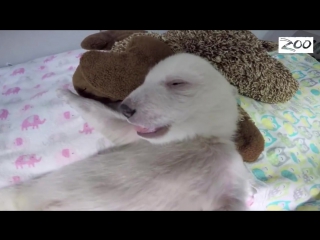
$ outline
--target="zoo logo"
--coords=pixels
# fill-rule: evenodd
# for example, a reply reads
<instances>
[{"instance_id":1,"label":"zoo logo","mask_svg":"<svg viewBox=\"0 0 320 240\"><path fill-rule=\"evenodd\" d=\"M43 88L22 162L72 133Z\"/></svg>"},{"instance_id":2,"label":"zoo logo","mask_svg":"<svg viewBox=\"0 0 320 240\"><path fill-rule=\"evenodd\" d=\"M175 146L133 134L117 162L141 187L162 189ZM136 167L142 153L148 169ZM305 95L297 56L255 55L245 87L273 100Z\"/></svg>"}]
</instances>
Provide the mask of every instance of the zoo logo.
<instances>
[{"instance_id":1,"label":"zoo logo","mask_svg":"<svg viewBox=\"0 0 320 240\"><path fill-rule=\"evenodd\" d=\"M288 53L292 52L297 53L313 53L313 37L280 37L279 40L279 53Z\"/></svg>"}]
</instances>

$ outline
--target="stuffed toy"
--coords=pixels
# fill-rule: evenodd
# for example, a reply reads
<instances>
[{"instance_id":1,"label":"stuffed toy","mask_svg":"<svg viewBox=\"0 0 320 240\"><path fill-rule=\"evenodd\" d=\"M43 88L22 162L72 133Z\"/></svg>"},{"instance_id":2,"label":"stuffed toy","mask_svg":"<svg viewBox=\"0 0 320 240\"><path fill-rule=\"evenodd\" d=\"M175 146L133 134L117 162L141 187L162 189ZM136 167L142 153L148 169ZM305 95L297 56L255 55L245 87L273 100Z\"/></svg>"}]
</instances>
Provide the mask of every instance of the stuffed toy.
<instances>
[{"instance_id":1,"label":"stuffed toy","mask_svg":"<svg viewBox=\"0 0 320 240\"><path fill-rule=\"evenodd\" d=\"M163 36L155 33L150 33L140 30L134 31L108 31L95 34L89 36L82 41L81 45L84 49L91 50L100 50L98 51L89 51L83 54L80 60L80 63L73 77L73 84L75 89L81 96L94 99L103 103L108 104L122 100L132 92L136 88L142 84L150 68L163 59L177 52L183 51L197 54L205 58L203 51L190 43L182 47L176 44L177 40L173 41L174 44L169 44L167 39ZM251 162L257 160L264 148L264 141L263 137L247 113L239 106L240 115L237 134L235 140L239 151L245 162ZM296 85L295 80L290 75L285 78L287 69L274 63L274 59L263 56L269 61L274 64L279 72L275 75L283 76L283 81L291 82L294 89ZM287 90L287 96L283 93L282 98L276 95L273 99L263 94L250 95L251 97L264 98L266 102L273 102L289 100L290 98ZM231 66L229 72L224 72L223 69L227 69L227 64L220 64L220 69L215 62L212 62L214 66L220 70L233 85L237 86L240 92L240 87L233 83L241 83L237 81L232 82L228 76L234 71ZM271 42L260 41L259 46L264 52L276 49L277 45ZM261 66L256 68L242 66L242 71L239 62L235 61L239 66L240 72L246 72L247 75L253 77L249 71L257 70L262 71ZM261 76L261 81L267 81L264 74L255 74ZM241 53L246 50L236 50L231 47L232 51ZM178 40L181 32L189 32L187 31L176 31ZM210 52L208 60L211 60L212 56L219 57ZM228 57L221 55L221 61ZM244 60L250 62L248 55ZM197 42L201 42L203 38L199 38ZM254 56L251 56L253 62ZM241 64L245 66L245 62ZM278 100L274 99L276 96Z\"/></svg>"},{"instance_id":2,"label":"stuffed toy","mask_svg":"<svg viewBox=\"0 0 320 240\"><path fill-rule=\"evenodd\" d=\"M122 31L111 30L91 35L84 39L81 45L84 49L91 50L110 50L116 53L121 53L125 51L127 45L131 39L137 36L150 36L162 41L168 45L174 53L181 52L186 52L196 54L210 61L227 79L232 84L238 88L240 94L256 100L268 103L281 103L290 100L299 88L298 81L294 79L289 70L279 61L271 57L267 52L277 50L277 44L271 42L259 40L254 34L247 30L170 30L163 34L159 34L140 30ZM99 39L99 46L97 49L97 39Z\"/></svg>"}]
</instances>

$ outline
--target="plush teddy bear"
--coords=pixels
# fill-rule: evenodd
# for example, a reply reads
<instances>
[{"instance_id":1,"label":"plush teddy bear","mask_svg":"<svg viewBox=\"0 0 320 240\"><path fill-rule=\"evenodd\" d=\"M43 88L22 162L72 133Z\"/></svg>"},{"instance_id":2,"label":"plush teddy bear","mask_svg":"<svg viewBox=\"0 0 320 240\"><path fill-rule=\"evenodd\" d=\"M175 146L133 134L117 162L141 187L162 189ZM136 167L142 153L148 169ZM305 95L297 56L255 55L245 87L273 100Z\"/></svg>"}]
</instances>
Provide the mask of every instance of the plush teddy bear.
<instances>
[{"instance_id":1,"label":"plush teddy bear","mask_svg":"<svg viewBox=\"0 0 320 240\"><path fill-rule=\"evenodd\" d=\"M89 51L83 54L80 60L80 63L73 76L73 84L75 89L79 95L99 101L110 106L114 102L121 101L127 96L136 88L142 84L150 68L160 61L175 53L168 44L154 37L140 33L132 38L127 35L129 35L133 33L120 31L121 36L127 36L125 39L116 38L116 31L110 32L103 32L104 39L100 34L92 35L83 40L82 47L86 49L97 49L97 45L100 51ZM264 149L264 140L262 135L246 112L239 106L240 115L238 125L238 131L236 137L236 141L238 149L245 162L252 162L256 160ZM118 48L117 52L107 51L114 47L110 46L109 41L116 43L123 44L122 51ZM99 38L99 44L94 40Z\"/></svg>"},{"instance_id":2,"label":"plush teddy bear","mask_svg":"<svg viewBox=\"0 0 320 240\"><path fill-rule=\"evenodd\" d=\"M279 61L271 57L267 51L277 50L277 44L271 42L259 40L254 34L247 30L170 30L163 34L159 34L140 30L123 31L119 30L112 30L91 35L84 39L81 45L84 49L93 50L93 49L108 50L118 53L125 51L127 45L131 39L137 36L151 36L167 44L175 53L180 52L186 52L196 54L209 60L227 79L232 84L238 88L240 94L265 103L277 103L289 101L299 88L299 83L293 77L289 70ZM99 39L99 46L97 49L97 39Z\"/></svg>"}]
</instances>

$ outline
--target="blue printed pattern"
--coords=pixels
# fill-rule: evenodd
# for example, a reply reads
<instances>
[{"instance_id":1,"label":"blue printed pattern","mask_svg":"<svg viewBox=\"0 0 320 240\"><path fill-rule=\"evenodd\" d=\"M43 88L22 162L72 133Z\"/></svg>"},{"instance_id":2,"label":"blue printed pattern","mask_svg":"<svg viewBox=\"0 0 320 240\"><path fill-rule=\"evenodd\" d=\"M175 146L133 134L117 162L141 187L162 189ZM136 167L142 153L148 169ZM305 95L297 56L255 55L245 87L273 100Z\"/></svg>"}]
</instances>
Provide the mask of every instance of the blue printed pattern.
<instances>
[{"instance_id":1,"label":"blue printed pattern","mask_svg":"<svg viewBox=\"0 0 320 240\"><path fill-rule=\"evenodd\" d=\"M262 133L265 139L265 150L256 162L248 165L255 177L270 186L265 207L266 210L320 210L320 96L320 63L307 54L279 54L274 52L269 54L284 64L292 73L294 78L298 80L300 84L300 88L295 95L289 102L282 104L267 104L255 101L243 96L239 96L239 101L241 105L250 115Z\"/></svg>"}]
</instances>

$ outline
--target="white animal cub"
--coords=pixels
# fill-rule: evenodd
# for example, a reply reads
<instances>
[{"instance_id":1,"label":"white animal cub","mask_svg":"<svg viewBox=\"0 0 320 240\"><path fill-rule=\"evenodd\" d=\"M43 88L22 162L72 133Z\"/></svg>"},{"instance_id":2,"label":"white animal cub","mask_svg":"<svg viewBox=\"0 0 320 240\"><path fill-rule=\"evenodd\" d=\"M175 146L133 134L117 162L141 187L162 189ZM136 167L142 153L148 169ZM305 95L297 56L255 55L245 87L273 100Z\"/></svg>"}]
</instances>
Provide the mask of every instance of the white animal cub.
<instances>
[{"instance_id":1,"label":"white animal cub","mask_svg":"<svg viewBox=\"0 0 320 240\"><path fill-rule=\"evenodd\" d=\"M0 208L7 210L247 210L246 201L248 197L249 181L248 173L232 139L236 130L238 116L235 89L227 81L209 62L195 55L181 53L167 58L153 67L145 78L145 82L128 96L119 106L119 111L114 111L98 102L80 97L70 92L61 90L57 94L80 113L84 119L114 143L114 147L94 157L74 163L63 168L19 185L0 190Z\"/></svg>"}]
</instances>

